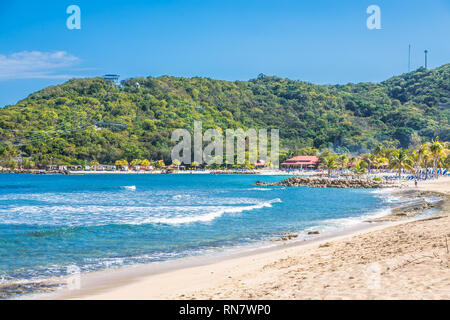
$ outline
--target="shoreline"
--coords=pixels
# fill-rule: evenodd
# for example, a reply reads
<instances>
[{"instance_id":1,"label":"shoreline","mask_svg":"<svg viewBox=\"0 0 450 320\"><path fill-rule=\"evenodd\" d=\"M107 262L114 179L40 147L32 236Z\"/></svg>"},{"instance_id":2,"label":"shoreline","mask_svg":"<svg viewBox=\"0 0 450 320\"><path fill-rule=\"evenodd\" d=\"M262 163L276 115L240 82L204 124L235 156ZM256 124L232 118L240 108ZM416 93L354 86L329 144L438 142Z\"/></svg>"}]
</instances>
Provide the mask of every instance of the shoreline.
<instances>
[{"instance_id":1,"label":"shoreline","mask_svg":"<svg viewBox=\"0 0 450 320\"><path fill-rule=\"evenodd\" d=\"M15 174L38 175L70 175L74 176L85 175L154 175L164 174L163 175L169 174L174 175L225 175L274 175L278 176L303 175L317 175L320 173L313 171L293 171L289 172L280 170L235 171L231 170L227 171L217 170L211 170L209 169L201 171L181 170L168 173L163 170L135 171L121 171L117 170L113 171L78 171L56 170L52 171L40 170L31 169L33 170L25 170L21 171L13 170L0 170L0 174Z\"/></svg>"},{"instance_id":2,"label":"shoreline","mask_svg":"<svg viewBox=\"0 0 450 320\"><path fill-rule=\"evenodd\" d=\"M327 232L309 240L296 240L284 241L269 247L255 247L229 253L221 253L204 256L196 256L169 261L90 272L81 275L81 289L77 290L60 289L54 292L36 294L31 298L38 299L185 299L238 299L245 298L249 299L258 298L258 295L247 295L237 289L230 293L224 295L216 292L216 286L236 286L235 278L240 280L237 282L248 281L248 275L243 278L242 273L248 272L253 275L252 280L265 279L265 274L259 270L261 266L273 264L279 261L284 261L293 254L299 252L303 254L308 251L318 251L322 246L331 247L335 244L356 237L363 237L384 230L422 221L432 221L430 217L423 217L419 216L398 221L389 221L370 223L361 223L347 229ZM394 190L393 193L406 193L422 191L442 196L446 200L439 215L448 214L448 191L449 179L445 179L444 184L447 188L447 192L443 191L441 187L435 187L436 183L429 183L416 189L411 187L399 190ZM261 297L278 299L285 296L273 295Z\"/></svg>"},{"instance_id":3,"label":"shoreline","mask_svg":"<svg viewBox=\"0 0 450 320\"><path fill-rule=\"evenodd\" d=\"M38 293L30 296L36 299L78 299L86 295L110 289L118 288L126 282L135 282L144 277L163 275L170 272L182 272L189 269L199 267L206 267L217 264L224 263L230 260L250 258L255 255L268 254L281 250L296 247L316 245L325 242L343 238L357 234L368 232L382 228L388 225L395 225L401 223L392 221L388 222L384 221L383 222L369 223L361 222L356 225L343 230L334 230L306 239L299 240L297 239L285 241L279 239L278 243L271 245L258 244L233 248L222 252L216 252L206 255L192 256L171 260L136 265L132 265L83 273L81 275L81 280L83 288L79 290L70 290L62 288L50 293Z\"/></svg>"}]
</instances>

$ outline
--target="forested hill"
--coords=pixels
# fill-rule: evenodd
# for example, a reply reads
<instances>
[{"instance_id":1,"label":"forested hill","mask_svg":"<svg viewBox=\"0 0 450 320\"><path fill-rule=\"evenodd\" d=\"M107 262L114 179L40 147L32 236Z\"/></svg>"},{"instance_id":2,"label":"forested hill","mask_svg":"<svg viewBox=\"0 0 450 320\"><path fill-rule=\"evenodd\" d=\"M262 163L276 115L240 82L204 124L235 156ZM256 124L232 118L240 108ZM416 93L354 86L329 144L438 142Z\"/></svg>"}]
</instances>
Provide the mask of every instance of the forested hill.
<instances>
[{"instance_id":1,"label":"forested hill","mask_svg":"<svg viewBox=\"0 0 450 320\"><path fill-rule=\"evenodd\" d=\"M141 158L169 160L171 147L170 134L174 128L192 128L194 119L203 121L203 128L280 128L282 148L293 149L308 146L319 148L332 148L337 152L365 153L379 143L404 147L409 146L412 133L417 133L426 142L436 137L450 142L450 63L433 70L420 69L379 83L365 83L341 85L320 85L263 75L251 80L230 82L205 78L183 78L166 76L130 79L122 82L123 86L118 88L108 84L101 78L71 80L61 85L49 87L33 94L15 105L0 109L0 157L22 154L32 156L38 163L52 158L57 162L78 163L83 160L96 160L103 163L111 163L120 158L132 159Z\"/></svg>"}]
</instances>

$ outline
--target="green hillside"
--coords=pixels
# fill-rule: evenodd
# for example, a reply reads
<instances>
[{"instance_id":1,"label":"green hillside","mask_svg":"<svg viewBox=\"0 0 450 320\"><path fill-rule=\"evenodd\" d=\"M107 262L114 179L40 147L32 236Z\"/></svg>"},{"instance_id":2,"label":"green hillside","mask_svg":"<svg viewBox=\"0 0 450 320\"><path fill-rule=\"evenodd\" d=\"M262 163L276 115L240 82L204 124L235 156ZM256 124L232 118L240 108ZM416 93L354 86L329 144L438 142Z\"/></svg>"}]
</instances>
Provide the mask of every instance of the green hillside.
<instances>
[{"instance_id":1,"label":"green hillside","mask_svg":"<svg viewBox=\"0 0 450 320\"><path fill-rule=\"evenodd\" d=\"M169 161L171 148L170 133L177 128L192 128L194 119L203 121L203 128L280 128L281 148L294 149L309 146L320 148L331 148L339 152L359 153L368 151L378 144L408 147L412 134L417 133L426 142L436 137L450 142L450 63L434 70L419 69L413 72L389 79L381 83L365 83L341 85L320 85L263 75L251 80L230 82L205 78L182 78L166 76L128 79L120 89L110 85L100 78L71 80L61 85L49 87L33 94L13 106L8 106L0 110L0 156L4 159L23 154L32 156L37 163L46 163L50 160L74 164L92 160L107 164L122 158L130 160L135 158L162 159Z\"/></svg>"}]
</instances>

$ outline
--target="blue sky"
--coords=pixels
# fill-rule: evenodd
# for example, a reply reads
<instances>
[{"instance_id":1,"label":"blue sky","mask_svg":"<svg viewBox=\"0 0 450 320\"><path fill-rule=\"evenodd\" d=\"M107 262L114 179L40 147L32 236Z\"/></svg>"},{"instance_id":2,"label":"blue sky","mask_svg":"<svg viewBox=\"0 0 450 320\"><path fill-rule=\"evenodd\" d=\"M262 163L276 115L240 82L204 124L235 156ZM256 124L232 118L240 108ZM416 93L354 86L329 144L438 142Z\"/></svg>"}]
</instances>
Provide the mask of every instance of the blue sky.
<instances>
[{"instance_id":1,"label":"blue sky","mask_svg":"<svg viewBox=\"0 0 450 320\"><path fill-rule=\"evenodd\" d=\"M122 79L130 77L169 75L190 77L199 76L229 80L249 80L261 73L324 84L370 81L375 82L407 71L408 44L412 45L412 69L423 66L423 49L429 49L429 67L433 68L450 62L450 1L446 0L370 0L337 1L332 0L301 1L231 0L224 1L156 0L32 1L0 0L0 107L15 103L35 91L48 86L64 82L73 77L89 77L112 73L120 74ZM366 27L367 7L374 4L381 8L381 30L370 30ZM81 30L68 30L66 7L75 4L81 8Z\"/></svg>"}]
</instances>

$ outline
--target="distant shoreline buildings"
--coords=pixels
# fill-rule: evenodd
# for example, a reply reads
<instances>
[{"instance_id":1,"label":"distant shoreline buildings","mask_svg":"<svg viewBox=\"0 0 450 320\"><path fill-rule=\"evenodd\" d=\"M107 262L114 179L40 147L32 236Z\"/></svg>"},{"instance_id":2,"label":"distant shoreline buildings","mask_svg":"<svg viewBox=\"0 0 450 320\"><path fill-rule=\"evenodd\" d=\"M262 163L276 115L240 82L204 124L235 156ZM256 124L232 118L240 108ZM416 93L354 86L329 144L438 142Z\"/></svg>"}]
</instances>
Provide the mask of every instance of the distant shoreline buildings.
<instances>
[{"instance_id":1,"label":"distant shoreline buildings","mask_svg":"<svg viewBox=\"0 0 450 320\"><path fill-rule=\"evenodd\" d=\"M317 169L320 161L318 157L316 156L297 156L292 158L291 158L282 163L281 166L288 169Z\"/></svg>"}]
</instances>

